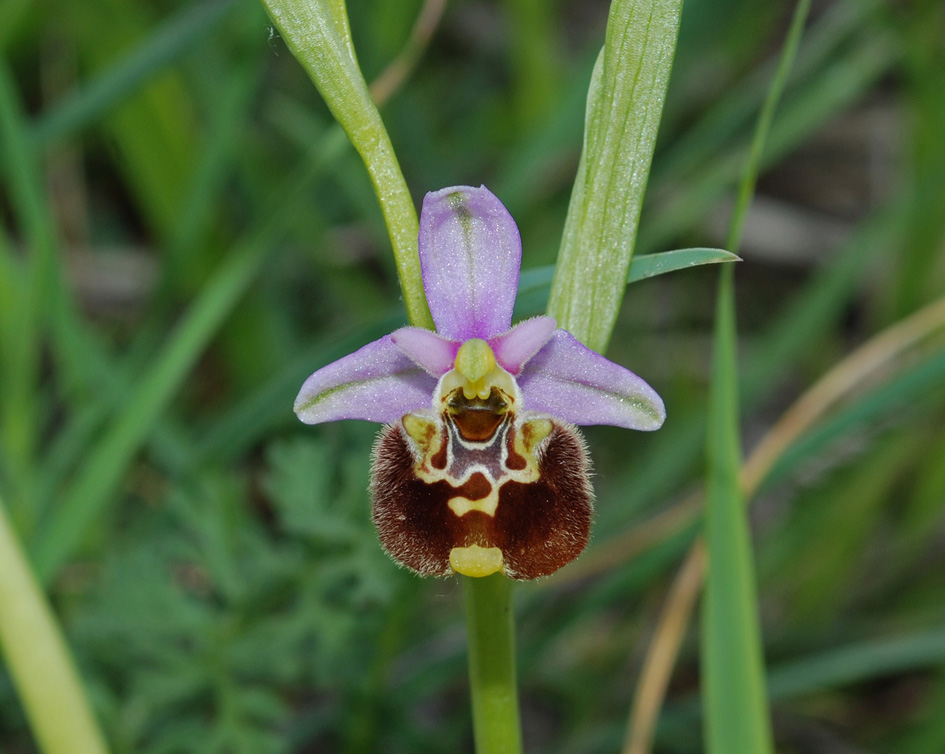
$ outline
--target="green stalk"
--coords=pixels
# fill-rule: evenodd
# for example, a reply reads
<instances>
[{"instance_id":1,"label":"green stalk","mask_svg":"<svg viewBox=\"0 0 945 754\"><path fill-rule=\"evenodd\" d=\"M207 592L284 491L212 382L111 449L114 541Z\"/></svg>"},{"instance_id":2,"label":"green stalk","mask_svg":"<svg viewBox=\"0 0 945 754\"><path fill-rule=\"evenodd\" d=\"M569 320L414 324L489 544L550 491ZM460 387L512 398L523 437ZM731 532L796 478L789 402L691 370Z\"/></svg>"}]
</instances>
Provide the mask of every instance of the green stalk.
<instances>
[{"instance_id":1,"label":"green stalk","mask_svg":"<svg viewBox=\"0 0 945 754\"><path fill-rule=\"evenodd\" d=\"M512 608L512 582L501 573L481 578L463 577L466 606L469 649L469 673L471 690L475 747L477 754L521 754L522 741L517 691L514 642L514 616Z\"/></svg>"},{"instance_id":2,"label":"green stalk","mask_svg":"<svg viewBox=\"0 0 945 754\"><path fill-rule=\"evenodd\" d=\"M0 587L0 647L40 749L46 754L107 754L107 747L85 698L79 678L53 614L38 583L32 573L21 546L9 523L2 501L0 501Z\"/></svg>"},{"instance_id":3,"label":"green stalk","mask_svg":"<svg viewBox=\"0 0 945 754\"><path fill-rule=\"evenodd\" d=\"M388 229L409 321L414 326L433 327L421 281L417 243L419 226L415 208L385 127L357 63L343 0L263 0L263 4L289 48L315 84L330 109L360 155L368 171Z\"/></svg>"}]
</instances>

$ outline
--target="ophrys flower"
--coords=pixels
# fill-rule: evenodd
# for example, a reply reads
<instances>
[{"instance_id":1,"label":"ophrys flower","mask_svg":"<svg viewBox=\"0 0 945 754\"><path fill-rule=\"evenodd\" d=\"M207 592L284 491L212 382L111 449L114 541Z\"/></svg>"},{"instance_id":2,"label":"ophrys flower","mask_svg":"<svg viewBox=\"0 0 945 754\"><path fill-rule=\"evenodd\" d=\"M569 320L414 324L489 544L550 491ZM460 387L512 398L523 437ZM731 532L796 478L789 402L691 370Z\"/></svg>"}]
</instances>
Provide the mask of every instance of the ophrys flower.
<instances>
[{"instance_id":1,"label":"ophrys flower","mask_svg":"<svg viewBox=\"0 0 945 754\"><path fill-rule=\"evenodd\" d=\"M387 424L375 446L371 485L373 516L382 545L397 562L421 574L484 576L502 569L510 578L529 579L549 574L579 556L588 540L594 503L585 443L574 425L607 424L642 430L657 430L666 416L661 399L644 380L584 346L550 317L535 317L510 327L521 262L521 242L516 225L500 201L485 188L451 187L426 195L420 218L419 251L424 287L437 332L405 326L314 373L303 385L294 407L299 419L310 424L341 419L362 419Z\"/></svg>"}]
</instances>

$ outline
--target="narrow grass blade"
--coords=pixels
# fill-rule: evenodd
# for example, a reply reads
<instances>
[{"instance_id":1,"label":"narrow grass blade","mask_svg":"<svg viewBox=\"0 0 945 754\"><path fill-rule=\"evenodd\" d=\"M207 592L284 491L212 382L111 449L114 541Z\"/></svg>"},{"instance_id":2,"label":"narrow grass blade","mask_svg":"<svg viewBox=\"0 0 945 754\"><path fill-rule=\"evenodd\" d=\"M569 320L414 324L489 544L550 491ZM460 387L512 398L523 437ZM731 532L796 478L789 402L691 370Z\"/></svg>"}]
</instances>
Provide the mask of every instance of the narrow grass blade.
<instances>
[{"instance_id":1,"label":"narrow grass blade","mask_svg":"<svg viewBox=\"0 0 945 754\"><path fill-rule=\"evenodd\" d=\"M709 559L702 623L703 706L705 711L706 749L711 754L763 754L774 751L764 684L764 670L749 531L745 507L738 480L741 458L738 417L735 313L733 290L733 268L722 269L718 298L712 381L708 419L705 536Z\"/></svg>"},{"instance_id":2,"label":"narrow grass blade","mask_svg":"<svg viewBox=\"0 0 945 754\"><path fill-rule=\"evenodd\" d=\"M899 63L899 52L889 38L866 35L803 87L787 98L777 120L772 127L762 159L762 165L773 164L799 145L832 116L849 108L872 86ZM720 149L704 168L689 178L682 192L661 208L659 215L642 227L638 244L641 250L655 249L668 243L682 231L691 228L738 180L743 144L737 144L727 149Z\"/></svg>"},{"instance_id":3,"label":"narrow grass blade","mask_svg":"<svg viewBox=\"0 0 945 754\"><path fill-rule=\"evenodd\" d=\"M228 258L204 288L179 328L155 357L153 364L127 404L102 438L90 451L79 475L58 506L55 517L36 538L33 557L39 577L47 583L59 567L75 550L97 518L112 500L128 465L152 429L155 422L177 392L196 360L254 278L261 264L266 246L256 243L245 245Z\"/></svg>"},{"instance_id":4,"label":"narrow grass blade","mask_svg":"<svg viewBox=\"0 0 945 754\"><path fill-rule=\"evenodd\" d=\"M178 220L183 192L198 151L198 129L194 128L199 108L197 98L189 91L182 71L166 70L165 75L156 78L108 113L100 122L97 133L104 134L119 157L113 164L122 174L122 185L131 190L138 213L150 232L160 239L166 238ZM147 45L152 33L141 7L134 3L89 2L64 6L64 23L69 25L83 69L93 71L111 69L115 60L126 54L129 43ZM146 62L151 66L158 62L153 59Z\"/></svg>"},{"instance_id":5,"label":"narrow grass blade","mask_svg":"<svg viewBox=\"0 0 945 754\"><path fill-rule=\"evenodd\" d=\"M6 236L0 241L0 253L5 257L1 266L11 277L0 286L4 288L3 298L17 307L0 311L0 347L4 351L0 365L0 446L6 456L4 463L13 489L12 513L20 514L26 507L19 504L29 496L37 462L36 453L42 428L38 390L40 379L41 347L46 307L52 282L58 275L53 226L43 192L43 176L34 152L28 145L26 125L20 94L6 60L0 59L0 155L4 163L3 181L7 188L13 214L28 252L24 260L17 259ZM18 290L9 289L16 283Z\"/></svg>"},{"instance_id":6,"label":"narrow grass blade","mask_svg":"<svg viewBox=\"0 0 945 754\"><path fill-rule=\"evenodd\" d=\"M335 154L327 148L336 139L327 133L323 142L314 146L307 162L288 178L269 206L263 210L256 232L231 252L204 287L178 328L155 357L115 421L89 451L83 468L56 507L56 513L34 542L34 561L40 579L47 582L67 558L72 555L97 518L112 500L125 470L154 427L155 423L177 393L196 361L254 279L275 237L282 232L285 222L305 196L304 188Z\"/></svg>"},{"instance_id":7,"label":"narrow grass blade","mask_svg":"<svg viewBox=\"0 0 945 754\"><path fill-rule=\"evenodd\" d=\"M562 61L555 46L554 5L541 0L505 0L505 10L509 17L510 49L513 85L515 93L513 99L517 107L517 124L523 132L530 131L536 122L548 115L560 91L559 83L562 72Z\"/></svg>"},{"instance_id":8,"label":"narrow grass blade","mask_svg":"<svg viewBox=\"0 0 945 754\"><path fill-rule=\"evenodd\" d=\"M741 239L748 210L754 195L755 185L762 162L777 105L786 86L788 77L801 39L803 27L810 5L810 0L799 0L792 21L769 91L762 107L749 149L748 158L740 184L729 232L727 245L729 249L736 250L740 247Z\"/></svg>"},{"instance_id":9,"label":"narrow grass blade","mask_svg":"<svg viewBox=\"0 0 945 754\"><path fill-rule=\"evenodd\" d=\"M783 700L794 699L818 692L833 690L879 678L940 667L945 660L945 626L934 626L928 629L897 636L868 639L784 661L771 669L768 675L767 689L772 699ZM694 700L687 698L667 709L659 725L667 729L699 714L699 709Z\"/></svg>"},{"instance_id":10,"label":"narrow grass blade","mask_svg":"<svg viewBox=\"0 0 945 754\"><path fill-rule=\"evenodd\" d=\"M740 257L725 250L710 248L690 248L637 256L632 259L627 278L627 284L641 281L653 277L696 266L740 261ZM521 272L519 284L519 299L515 305L518 316L528 316L545 310L550 285L554 275L554 266L544 266Z\"/></svg>"},{"instance_id":11,"label":"narrow grass blade","mask_svg":"<svg viewBox=\"0 0 945 754\"><path fill-rule=\"evenodd\" d=\"M604 47L594 69L587 104L584 147L570 203L549 304L548 312L592 349L603 351L609 339L624 292L623 283L629 268L636 237L638 221L673 58L682 4L677 0L616 0L611 7Z\"/></svg>"},{"instance_id":12,"label":"narrow grass blade","mask_svg":"<svg viewBox=\"0 0 945 754\"><path fill-rule=\"evenodd\" d=\"M907 369L874 391L838 413L801 438L798 442L785 452L763 482L762 490L776 484L792 473L806 460L823 452L841 438L869 426L880 417L901 413L918 404L926 397L941 395L938 391L945 380L945 352L940 350Z\"/></svg>"},{"instance_id":13,"label":"narrow grass blade","mask_svg":"<svg viewBox=\"0 0 945 754\"><path fill-rule=\"evenodd\" d=\"M927 631L899 636L873 639L837 648L786 662L771 671L768 685L772 698L789 698L877 678L935 666L945 661L945 627L937 627Z\"/></svg>"},{"instance_id":14,"label":"narrow grass blade","mask_svg":"<svg viewBox=\"0 0 945 754\"><path fill-rule=\"evenodd\" d=\"M709 754L765 754L774 750L767 696L750 533L739 477L741 462L738 394L737 335L735 316L733 267L727 266L722 269L717 302L711 385L708 413L705 537L708 555L708 565L702 633L703 698L706 747ZM737 252L771 123L794 59L810 4L809 0L799 0L772 84L758 119L732 217L727 246Z\"/></svg>"},{"instance_id":15,"label":"narrow grass blade","mask_svg":"<svg viewBox=\"0 0 945 754\"><path fill-rule=\"evenodd\" d=\"M690 248L638 256L633 259L629 271L627 282L632 283L649 278L680 270L702 265L736 262L741 260L737 255L721 249L707 248Z\"/></svg>"}]
</instances>

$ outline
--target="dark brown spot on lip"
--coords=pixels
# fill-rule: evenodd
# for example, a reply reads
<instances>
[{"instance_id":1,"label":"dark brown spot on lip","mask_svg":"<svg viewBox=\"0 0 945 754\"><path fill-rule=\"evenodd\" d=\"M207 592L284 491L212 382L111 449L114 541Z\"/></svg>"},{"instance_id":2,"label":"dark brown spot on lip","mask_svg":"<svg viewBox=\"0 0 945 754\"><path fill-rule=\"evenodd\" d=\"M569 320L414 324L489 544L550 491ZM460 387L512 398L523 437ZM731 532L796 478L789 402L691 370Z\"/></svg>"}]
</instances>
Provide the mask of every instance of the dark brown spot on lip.
<instances>
[{"instance_id":1,"label":"dark brown spot on lip","mask_svg":"<svg viewBox=\"0 0 945 754\"><path fill-rule=\"evenodd\" d=\"M507 458L505 464L509 470L518 471L524 470L527 466L527 461L525 457L517 453L515 449L515 431L510 431L506 439Z\"/></svg>"},{"instance_id":2,"label":"dark brown spot on lip","mask_svg":"<svg viewBox=\"0 0 945 754\"><path fill-rule=\"evenodd\" d=\"M432 467L438 470L442 470L446 468L448 460L448 436L445 428L441 428L441 444L437 453L430 458L430 463Z\"/></svg>"},{"instance_id":3,"label":"dark brown spot on lip","mask_svg":"<svg viewBox=\"0 0 945 754\"><path fill-rule=\"evenodd\" d=\"M479 472L475 472L462 486L456 489L454 496L461 496L473 501L486 498L490 493L492 489L492 485L483 473Z\"/></svg>"},{"instance_id":4,"label":"dark brown spot on lip","mask_svg":"<svg viewBox=\"0 0 945 754\"><path fill-rule=\"evenodd\" d=\"M585 548L589 539L593 513L593 494L589 479L589 461L584 443L576 428L556 423L541 455L539 480L532 483L507 482L499 489L499 501L494 522L496 545L503 550L506 574L516 579L532 579L551 574L577 557Z\"/></svg>"}]
</instances>

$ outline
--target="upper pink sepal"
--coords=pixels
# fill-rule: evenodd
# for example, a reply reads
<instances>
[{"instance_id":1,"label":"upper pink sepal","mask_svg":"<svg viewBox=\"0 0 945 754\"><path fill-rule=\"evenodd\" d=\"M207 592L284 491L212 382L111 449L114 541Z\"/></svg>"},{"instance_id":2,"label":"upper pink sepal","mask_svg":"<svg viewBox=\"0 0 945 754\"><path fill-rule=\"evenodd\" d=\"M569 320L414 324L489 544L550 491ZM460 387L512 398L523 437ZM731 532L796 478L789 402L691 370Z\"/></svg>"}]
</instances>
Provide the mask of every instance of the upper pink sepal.
<instances>
[{"instance_id":1,"label":"upper pink sepal","mask_svg":"<svg viewBox=\"0 0 945 754\"><path fill-rule=\"evenodd\" d=\"M472 338L487 339L509 330L518 283L521 255L521 241L517 225L498 198L484 187L457 186L426 194L420 216L419 253L424 286L430 310L438 333L446 338L462 342Z\"/></svg>"},{"instance_id":2,"label":"upper pink sepal","mask_svg":"<svg viewBox=\"0 0 945 754\"><path fill-rule=\"evenodd\" d=\"M316 372L304 383L294 407L302 422L313 423L350 418L390 423L400 420L405 413L430 409L439 378L454 368L459 347L472 338L487 340L499 364L514 377L522 394L522 410L543 413L577 425L608 424L640 430L657 430L666 418L662 400L643 379L591 350L566 331L557 329L552 317L536 317L511 328L511 318L518 282L522 247L518 229L503 205L488 189L458 186L426 194L420 218L419 251L423 282L437 333L413 327L403 328Z\"/></svg>"}]
</instances>

